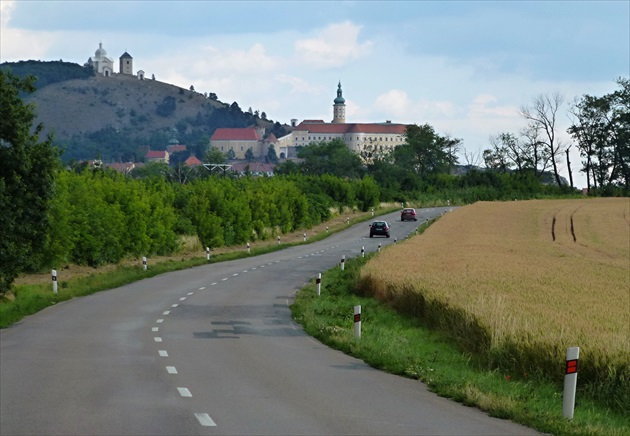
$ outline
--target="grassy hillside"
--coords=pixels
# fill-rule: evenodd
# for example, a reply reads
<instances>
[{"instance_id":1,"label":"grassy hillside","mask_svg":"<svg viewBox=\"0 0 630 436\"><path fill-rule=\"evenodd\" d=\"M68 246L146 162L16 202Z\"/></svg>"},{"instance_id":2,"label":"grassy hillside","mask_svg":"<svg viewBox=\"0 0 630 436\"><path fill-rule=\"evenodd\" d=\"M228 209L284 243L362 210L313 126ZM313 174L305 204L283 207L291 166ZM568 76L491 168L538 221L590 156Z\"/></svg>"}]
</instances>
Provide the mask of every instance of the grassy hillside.
<instances>
[{"instance_id":1,"label":"grassy hillside","mask_svg":"<svg viewBox=\"0 0 630 436\"><path fill-rule=\"evenodd\" d=\"M22 77L33 75L37 77L37 91L25 97L25 101L35 106L36 122L44 124L44 133L54 132L55 144L64 150L64 161L94 159L100 156L105 162L128 161L141 161L149 147L154 150L163 150L171 143L175 142L186 145L197 157L202 158L209 143L209 138L218 127L237 127L262 126L279 137L286 133L286 127L242 110L236 102L229 104L221 102L212 94L208 95L152 79L139 80L134 76L116 75L108 77L87 74L87 70L79 65L62 62L29 62L5 63L0 66Z\"/></svg>"}]
</instances>

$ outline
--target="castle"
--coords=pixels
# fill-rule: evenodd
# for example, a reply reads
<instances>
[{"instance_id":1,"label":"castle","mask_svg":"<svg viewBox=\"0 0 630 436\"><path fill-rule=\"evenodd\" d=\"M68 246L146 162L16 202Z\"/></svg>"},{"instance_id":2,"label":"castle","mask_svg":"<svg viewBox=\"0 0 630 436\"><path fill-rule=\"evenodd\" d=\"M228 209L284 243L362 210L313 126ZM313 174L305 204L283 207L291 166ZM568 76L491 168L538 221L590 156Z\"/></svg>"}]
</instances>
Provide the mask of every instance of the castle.
<instances>
[{"instance_id":1,"label":"castle","mask_svg":"<svg viewBox=\"0 0 630 436\"><path fill-rule=\"evenodd\" d=\"M103 46L101 41L99 47L95 52L94 56L90 57L86 63L93 68L96 74L101 75L105 77L109 77L115 74L113 68L114 63L113 59L107 56L107 53ZM126 52L119 58L119 74L133 76L133 57ZM144 80L144 71L139 70L136 75L139 80Z\"/></svg>"},{"instance_id":2,"label":"castle","mask_svg":"<svg viewBox=\"0 0 630 436\"><path fill-rule=\"evenodd\" d=\"M320 120L303 120L299 125L296 118L291 120L292 131L283 137L277 138L272 135L265 137L260 128L218 128L211 138L210 145L227 154L231 149L237 159L243 159L247 150L251 148L254 155L259 158L265 156L270 145L274 146L278 156L282 159L296 157L298 148L309 144L338 139L342 140L349 149L359 154L367 160L388 153L395 147L405 143L407 125L394 123L387 121L383 123L346 123L345 114L345 102L340 81L337 90L337 96L333 101L333 117L330 123Z\"/></svg>"}]
</instances>

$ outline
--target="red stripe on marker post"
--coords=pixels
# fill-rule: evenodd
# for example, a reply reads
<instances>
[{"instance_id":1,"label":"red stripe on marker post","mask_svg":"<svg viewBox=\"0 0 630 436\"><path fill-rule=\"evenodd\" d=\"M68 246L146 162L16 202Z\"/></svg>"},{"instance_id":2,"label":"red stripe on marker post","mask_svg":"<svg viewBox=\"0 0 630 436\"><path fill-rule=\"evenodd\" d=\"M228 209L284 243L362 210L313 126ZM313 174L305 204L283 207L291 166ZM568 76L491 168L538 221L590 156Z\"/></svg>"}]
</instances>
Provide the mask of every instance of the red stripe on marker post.
<instances>
[{"instance_id":1,"label":"red stripe on marker post","mask_svg":"<svg viewBox=\"0 0 630 436\"><path fill-rule=\"evenodd\" d=\"M354 337L356 338L360 338L361 336L361 305L356 305L358 306L354 306Z\"/></svg>"},{"instance_id":2,"label":"red stripe on marker post","mask_svg":"<svg viewBox=\"0 0 630 436\"><path fill-rule=\"evenodd\" d=\"M579 347L572 347L567 349L566 358L566 373L564 379L563 402L563 416L567 419L573 419L575 403L577 379L577 375L579 354Z\"/></svg>"},{"instance_id":3,"label":"red stripe on marker post","mask_svg":"<svg viewBox=\"0 0 630 436\"><path fill-rule=\"evenodd\" d=\"M578 361L579 360L576 359L572 360L567 360L566 363L566 374L573 374L578 372Z\"/></svg>"}]
</instances>

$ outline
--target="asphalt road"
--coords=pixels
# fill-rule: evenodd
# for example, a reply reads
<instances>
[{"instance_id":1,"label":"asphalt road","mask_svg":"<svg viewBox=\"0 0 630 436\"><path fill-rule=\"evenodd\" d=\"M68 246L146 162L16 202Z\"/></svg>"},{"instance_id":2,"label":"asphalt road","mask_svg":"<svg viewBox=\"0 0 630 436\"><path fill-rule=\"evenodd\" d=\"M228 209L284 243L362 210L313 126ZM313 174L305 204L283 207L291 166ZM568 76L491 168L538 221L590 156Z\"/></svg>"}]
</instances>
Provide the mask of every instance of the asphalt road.
<instances>
[{"instance_id":1,"label":"asphalt road","mask_svg":"<svg viewBox=\"0 0 630 436\"><path fill-rule=\"evenodd\" d=\"M367 253L405 238L424 220L442 214L447 208L419 209L419 222L400 222L398 212L384 217L392 223L392 238L368 238L368 223L357 224L323 241L237 261L213 264L163 275L51 307L0 332L0 434L172 435L267 434L449 434L533 434L532 430L507 421L491 418L478 410L435 396L420 382L376 371L361 361L328 348L306 335L291 318L289 307L292 294L319 273L339 264L343 254L348 258L359 256L363 246Z\"/></svg>"}]
</instances>

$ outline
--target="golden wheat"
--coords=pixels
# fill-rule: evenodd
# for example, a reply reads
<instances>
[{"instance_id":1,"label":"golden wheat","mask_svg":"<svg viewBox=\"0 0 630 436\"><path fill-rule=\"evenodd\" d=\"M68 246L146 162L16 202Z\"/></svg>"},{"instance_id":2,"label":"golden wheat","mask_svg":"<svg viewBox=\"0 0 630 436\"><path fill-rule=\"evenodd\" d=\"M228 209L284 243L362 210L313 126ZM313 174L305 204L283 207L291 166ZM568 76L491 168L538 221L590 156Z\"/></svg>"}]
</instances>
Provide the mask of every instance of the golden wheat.
<instances>
[{"instance_id":1,"label":"golden wheat","mask_svg":"<svg viewBox=\"0 0 630 436\"><path fill-rule=\"evenodd\" d=\"M514 202L483 202L461 208L444 216L423 234L384 251L365 266L360 276L364 290L392 303L398 300L410 301L408 293L422 295L422 301L437 303L437 307L459 310L481 327L487 336L486 352L507 347L535 355L543 363L556 362L559 369L567 346L580 346L582 356L608 369L627 371L630 360L630 199L547 200Z\"/></svg>"}]
</instances>

